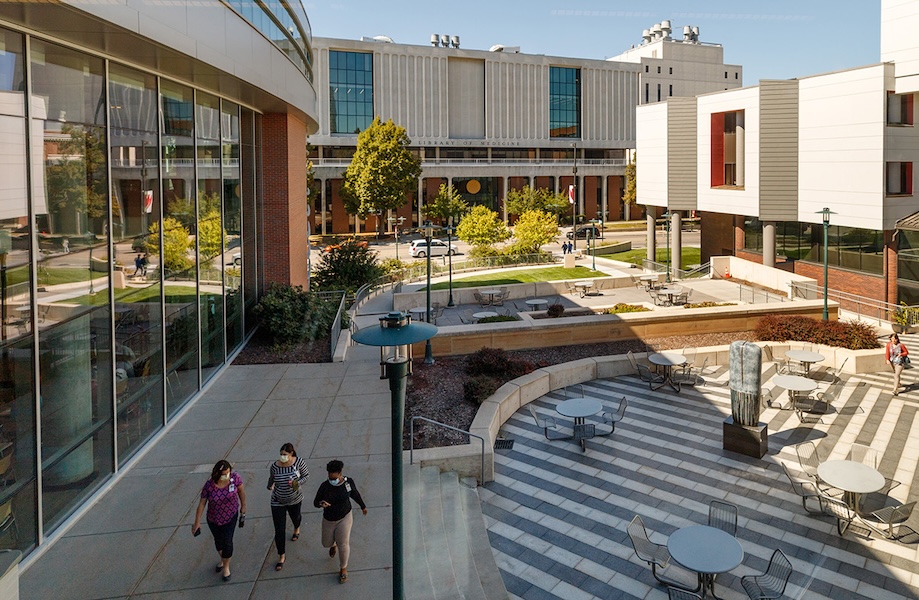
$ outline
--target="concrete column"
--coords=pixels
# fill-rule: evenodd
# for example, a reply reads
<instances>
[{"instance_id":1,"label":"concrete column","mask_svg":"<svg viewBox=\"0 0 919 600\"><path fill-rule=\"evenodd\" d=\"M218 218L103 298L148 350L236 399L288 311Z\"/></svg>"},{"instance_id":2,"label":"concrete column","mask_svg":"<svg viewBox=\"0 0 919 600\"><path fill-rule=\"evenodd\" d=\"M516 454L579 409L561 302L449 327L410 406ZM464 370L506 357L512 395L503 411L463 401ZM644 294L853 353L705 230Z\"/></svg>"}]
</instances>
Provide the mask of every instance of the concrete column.
<instances>
[{"instance_id":1,"label":"concrete column","mask_svg":"<svg viewBox=\"0 0 919 600\"><path fill-rule=\"evenodd\" d=\"M671 211L670 224L671 239L670 243L671 251L671 278L674 280L677 270L681 268L682 263L681 240L681 213L678 211Z\"/></svg>"},{"instance_id":2,"label":"concrete column","mask_svg":"<svg viewBox=\"0 0 919 600\"><path fill-rule=\"evenodd\" d=\"M647 251L647 258L653 261L656 257L656 221L651 207L648 207L646 222L647 226L646 227L647 239L646 243Z\"/></svg>"},{"instance_id":3,"label":"concrete column","mask_svg":"<svg viewBox=\"0 0 919 600\"><path fill-rule=\"evenodd\" d=\"M319 222L317 224L318 233L322 235L326 235L326 212L327 208L326 205L325 182L324 180L317 180L319 184L320 208Z\"/></svg>"},{"instance_id":4,"label":"concrete column","mask_svg":"<svg viewBox=\"0 0 919 600\"><path fill-rule=\"evenodd\" d=\"M605 222L607 221L608 213L608 176L604 175L602 176L601 193L601 213L599 218Z\"/></svg>"},{"instance_id":5,"label":"concrete column","mask_svg":"<svg viewBox=\"0 0 919 600\"><path fill-rule=\"evenodd\" d=\"M557 195L559 192L559 185L560 177L558 176L553 176L554 186L554 193Z\"/></svg>"},{"instance_id":6,"label":"concrete column","mask_svg":"<svg viewBox=\"0 0 919 600\"><path fill-rule=\"evenodd\" d=\"M763 265L769 267L775 267L776 249L776 222L763 222Z\"/></svg>"},{"instance_id":7,"label":"concrete column","mask_svg":"<svg viewBox=\"0 0 919 600\"><path fill-rule=\"evenodd\" d=\"M418 183L418 207L417 222L419 225L423 222L422 218L423 212L423 200L424 178L419 178Z\"/></svg>"},{"instance_id":8,"label":"concrete column","mask_svg":"<svg viewBox=\"0 0 919 600\"><path fill-rule=\"evenodd\" d=\"M536 176L534 175L535 176L531 176L528 178L530 190L535 189L535 182Z\"/></svg>"},{"instance_id":9,"label":"concrete column","mask_svg":"<svg viewBox=\"0 0 919 600\"><path fill-rule=\"evenodd\" d=\"M575 191L576 195L577 215L585 215L586 212L583 199L584 195L582 188L584 179L584 177L578 174L575 179L576 179L576 186Z\"/></svg>"},{"instance_id":10,"label":"concrete column","mask_svg":"<svg viewBox=\"0 0 919 600\"><path fill-rule=\"evenodd\" d=\"M509 177L501 177L502 199L502 210L504 223L507 224L508 222L508 216L506 200L508 192L508 185Z\"/></svg>"},{"instance_id":11,"label":"concrete column","mask_svg":"<svg viewBox=\"0 0 919 600\"><path fill-rule=\"evenodd\" d=\"M736 160L736 185L743 188L745 180L745 131L743 122L739 118L736 129L736 148L735 152Z\"/></svg>"}]
</instances>

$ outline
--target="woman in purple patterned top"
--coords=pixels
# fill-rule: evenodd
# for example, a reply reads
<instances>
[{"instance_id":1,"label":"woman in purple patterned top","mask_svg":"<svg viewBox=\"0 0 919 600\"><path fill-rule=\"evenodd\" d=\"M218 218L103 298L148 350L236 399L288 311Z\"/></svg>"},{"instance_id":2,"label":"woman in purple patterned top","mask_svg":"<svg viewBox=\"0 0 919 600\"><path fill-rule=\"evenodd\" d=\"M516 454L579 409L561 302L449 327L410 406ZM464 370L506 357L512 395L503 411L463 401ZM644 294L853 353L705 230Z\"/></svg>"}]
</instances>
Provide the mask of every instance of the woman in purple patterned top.
<instances>
[{"instance_id":1,"label":"woman in purple patterned top","mask_svg":"<svg viewBox=\"0 0 919 600\"><path fill-rule=\"evenodd\" d=\"M220 560L214 571L222 572L224 582L231 580L230 559L233 553L233 535L238 522L239 528L244 526L246 510L246 497L242 480L238 474L232 472L232 467L228 461L220 460L215 464L210 478L203 486L192 529L194 536L200 532L200 520L206 505L207 509L206 517L207 523L213 535Z\"/></svg>"}]
</instances>

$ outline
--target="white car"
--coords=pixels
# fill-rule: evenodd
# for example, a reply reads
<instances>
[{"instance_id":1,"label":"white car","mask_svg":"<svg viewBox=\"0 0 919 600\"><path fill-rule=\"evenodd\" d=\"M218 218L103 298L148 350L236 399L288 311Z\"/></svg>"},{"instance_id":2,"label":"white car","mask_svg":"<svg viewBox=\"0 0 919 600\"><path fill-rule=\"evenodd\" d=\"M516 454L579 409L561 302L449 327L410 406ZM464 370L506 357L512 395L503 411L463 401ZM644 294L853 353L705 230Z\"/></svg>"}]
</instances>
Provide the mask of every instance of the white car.
<instances>
[{"instance_id":1,"label":"white car","mask_svg":"<svg viewBox=\"0 0 919 600\"><path fill-rule=\"evenodd\" d=\"M430 256L436 256L455 255L457 252L457 247L452 244L449 245L444 241L437 239L432 239L430 245ZM417 258L425 258L428 254L428 248L425 239L413 241L410 248L410 256Z\"/></svg>"}]
</instances>

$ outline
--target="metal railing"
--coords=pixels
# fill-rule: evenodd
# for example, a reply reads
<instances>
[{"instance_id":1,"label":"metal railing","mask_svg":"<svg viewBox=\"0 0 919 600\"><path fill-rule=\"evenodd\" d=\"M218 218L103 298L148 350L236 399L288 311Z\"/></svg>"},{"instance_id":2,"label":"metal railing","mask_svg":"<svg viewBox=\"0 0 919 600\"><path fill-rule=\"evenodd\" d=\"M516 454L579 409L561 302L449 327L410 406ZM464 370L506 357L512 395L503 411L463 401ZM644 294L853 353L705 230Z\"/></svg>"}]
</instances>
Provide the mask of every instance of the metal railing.
<instances>
[{"instance_id":1,"label":"metal railing","mask_svg":"<svg viewBox=\"0 0 919 600\"><path fill-rule=\"evenodd\" d=\"M330 328L330 357L334 358L336 352L341 330L342 329L341 324L346 305L347 295L344 291L341 291L341 297L336 315Z\"/></svg>"},{"instance_id":2,"label":"metal railing","mask_svg":"<svg viewBox=\"0 0 919 600\"><path fill-rule=\"evenodd\" d=\"M855 313L860 318L866 318L877 320L879 324L883 322L893 322L894 316L904 311L909 326L919 324L919 306L909 306L899 305L838 290L828 289L827 298L840 304L840 309ZM817 284L806 282L790 282L792 298L809 299L823 299L823 287Z\"/></svg>"},{"instance_id":3,"label":"metal railing","mask_svg":"<svg viewBox=\"0 0 919 600\"><path fill-rule=\"evenodd\" d=\"M416 420L421 420L454 431L479 439L481 444L481 469L479 482L481 486L484 482L485 464L484 455L485 441L483 437L461 429L443 423L419 416L412 416L410 424L410 464L413 464L414 438L414 424Z\"/></svg>"},{"instance_id":4,"label":"metal railing","mask_svg":"<svg viewBox=\"0 0 919 600\"><path fill-rule=\"evenodd\" d=\"M443 157L438 159L428 158L422 159L421 167L446 166L454 164L466 166L508 166L512 165L529 166L553 166L569 168L575 162L570 158L565 159L541 158L451 158ZM626 166L627 162L625 159L587 159L579 158L577 162L578 166ZM348 158L312 158L313 167L347 167L352 161Z\"/></svg>"},{"instance_id":5,"label":"metal railing","mask_svg":"<svg viewBox=\"0 0 919 600\"><path fill-rule=\"evenodd\" d=\"M739 302L747 302L751 304L759 303L780 302L790 301L787 297L782 295L773 293L766 290L757 288L743 284L737 282L738 288L738 298Z\"/></svg>"},{"instance_id":6,"label":"metal railing","mask_svg":"<svg viewBox=\"0 0 919 600\"><path fill-rule=\"evenodd\" d=\"M646 258L642 260L641 265L644 270L651 271L657 273L666 273L667 269L667 265L665 263L661 263L653 261Z\"/></svg>"},{"instance_id":7,"label":"metal railing","mask_svg":"<svg viewBox=\"0 0 919 600\"><path fill-rule=\"evenodd\" d=\"M710 273L711 267L711 263L709 262L692 269L687 270L675 269L675 274L678 279L700 278L708 276Z\"/></svg>"},{"instance_id":8,"label":"metal railing","mask_svg":"<svg viewBox=\"0 0 919 600\"><path fill-rule=\"evenodd\" d=\"M561 258L547 253L545 254L516 255L472 258L458 261L454 257L452 270L453 274L473 271L493 269L499 267L512 267L543 264L551 264L560 262ZM423 280L427 277L426 263L422 261L400 271L391 274L390 279L398 279L406 283ZM446 275L450 269L447 257L432 258L431 277Z\"/></svg>"}]
</instances>

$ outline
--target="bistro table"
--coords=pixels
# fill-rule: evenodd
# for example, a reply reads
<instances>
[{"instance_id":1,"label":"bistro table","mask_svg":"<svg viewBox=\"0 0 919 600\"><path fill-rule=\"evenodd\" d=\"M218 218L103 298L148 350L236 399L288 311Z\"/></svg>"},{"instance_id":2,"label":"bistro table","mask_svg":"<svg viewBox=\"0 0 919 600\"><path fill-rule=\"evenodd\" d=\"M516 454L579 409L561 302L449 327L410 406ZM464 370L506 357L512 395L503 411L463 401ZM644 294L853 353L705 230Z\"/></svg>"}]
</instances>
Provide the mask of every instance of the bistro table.
<instances>
[{"instance_id":1,"label":"bistro table","mask_svg":"<svg viewBox=\"0 0 919 600\"><path fill-rule=\"evenodd\" d=\"M786 358L799 362L804 365L805 375L809 377L810 366L814 363L821 362L826 358L822 355L815 352L803 350L790 350L785 353Z\"/></svg>"},{"instance_id":2,"label":"bistro table","mask_svg":"<svg viewBox=\"0 0 919 600\"><path fill-rule=\"evenodd\" d=\"M673 367L685 365L687 361L686 357L682 354L675 352L666 352L662 353L653 353L648 356L648 361L655 365L663 368L664 376L664 381L655 388L650 389L656 390L668 383L675 391L679 392L680 388L679 384L675 384L672 379L672 373Z\"/></svg>"},{"instance_id":3,"label":"bistro table","mask_svg":"<svg viewBox=\"0 0 919 600\"><path fill-rule=\"evenodd\" d=\"M744 556L743 548L735 537L720 529L710 526L694 525L680 528L668 538L667 549L673 559L681 566L698 574L699 584L703 599L710 590L712 598L718 598L714 590L714 579L717 574L733 570L742 563Z\"/></svg>"},{"instance_id":4,"label":"bistro table","mask_svg":"<svg viewBox=\"0 0 919 600\"><path fill-rule=\"evenodd\" d=\"M479 320L487 318L494 317L498 316L498 313L493 311L480 311L482 312L477 312L472 315L476 320Z\"/></svg>"},{"instance_id":5,"label":"bistro table","mask_svg":"<svg viewBox=\"0 0 919 600\"><path fill-rule=\"evenodd\" d=\"M797 398L800 392L807 393L817 389L817 383L813 380L806 377L795 375L776 375L772 379L776 386L783 388L787 390L791 406L795 408Z\"/></svg>"},{"instance_id":6,"label":"bistro table","mask_svg":"<svg viewBox=\"0 0 919 600\"><path fill-rule=\"evenodd\" d=\"M650 274L646 275L641 275L639 278L640 281L644 282L647 292L654 288L654 284L658 282L658 275L653 275Z\"/></svg>"},{"instance_id":7,"label":"bistro table","mask_svg":"<svg viewBox=\"0 0 919 600\"><path fill-rule=\"evenodd\" d=\"M537 310L548 306L548 300L544 299L540 299L536 298L537 299L531 299L525 300L526 305L532 310Z\"/></svg>"},{"instance_id":8,"label":"bistro table","mask_svg":"<svg viewBox=\"0 0 919 600\"><path fill-rule=\"evenodd\" d=\"M427 307L417 307L409 309L409 312L412 317L412 320L418 322L424 322L425 320L424 316L427 311Z\"/></svg>"},{"instance_id":9,"label":"bistro table","mask_svg":"<svg viewBox=\"0 0 919 600\"><path fill-rule=\"evenodd\" d=\"M682 287L678 286L667 286L657 289L657 296L667 296L667 302L669 305L673 305L673 297L682 293L683 291Z\"/></svg>"},{"instance_id":10,"label":"bistro table","mask_svg":"<svg viewBox=\"0 0 919 600\"><path fill-rule=\"evenodd\" d=\"M585 419L602 411L603 405L599 399L588 397L581 397L567 400L560 402L556 405L556 411L561 415L573 419L575 426L585 424ZM579 439L582 451L586 451L586 439Z\"/></svg>"},{"instance_id":11,"label":"bistro table","mask_svg":"<svg viewBox=\"0 0 919 600\"><path fill-rule=\"evenodd\" d=\"M846 492L846 502L858 513L860 495L875 492L883 488L885 484L885 478L879 471L863 463L849 460L829 460L820 464L817 469L818 478L830 485Z\"/></svg>"},{"instance_id":12,"label":"bistro table","mask_svg":"<svg viewBox=\"0 0 919 600\"><path fill-rule=\"evenodd\" d=\"M489 305L494 303L494 296L501 294L501 290L497 288L486 288L484 289L480 289L479 293L484 296L488 296Z\"/></svg>"},{"instance_id":13,"label":"bistro table","mask_svg":"<svg viewBox=\"0 0 919 600\"><path fill-rule=\"evenodd\" d=\"M583 280L585 281L578 281L574 283L575 288L579 291L581 297L585 296L593 289L594 285L594 281Z\"/></svg>"}]
</instances>

